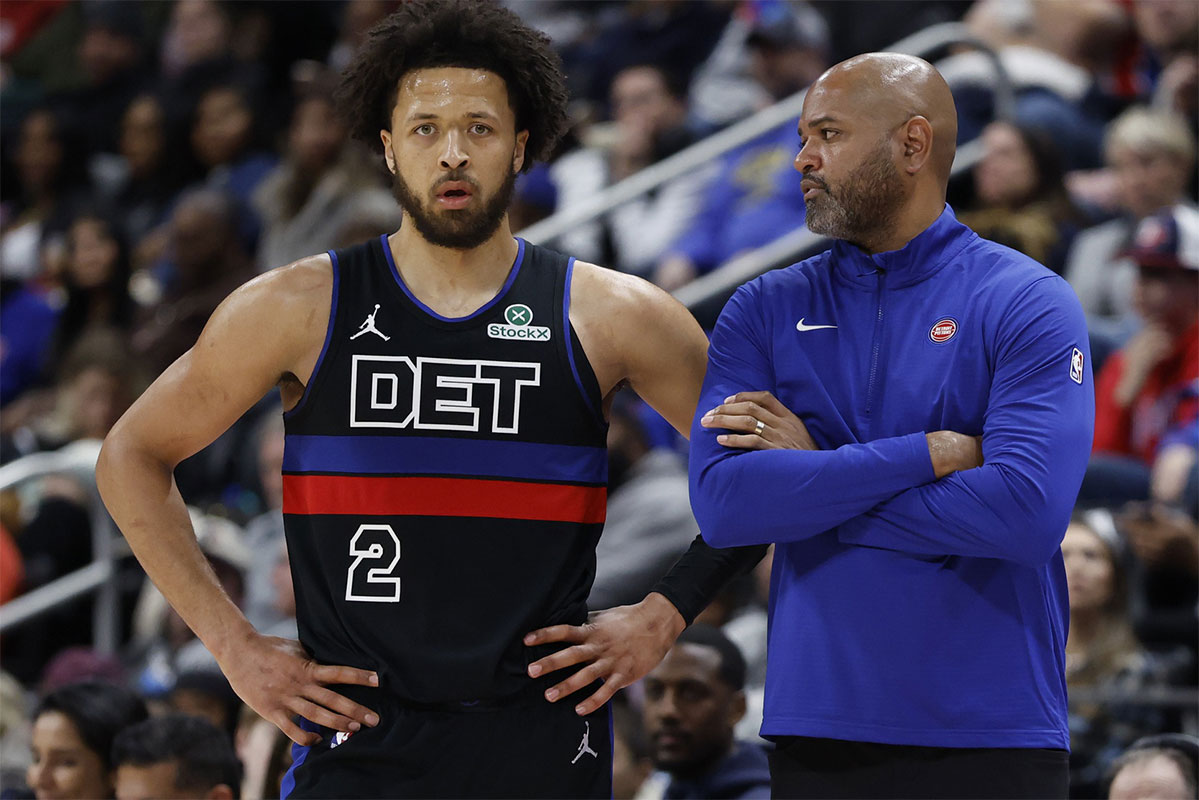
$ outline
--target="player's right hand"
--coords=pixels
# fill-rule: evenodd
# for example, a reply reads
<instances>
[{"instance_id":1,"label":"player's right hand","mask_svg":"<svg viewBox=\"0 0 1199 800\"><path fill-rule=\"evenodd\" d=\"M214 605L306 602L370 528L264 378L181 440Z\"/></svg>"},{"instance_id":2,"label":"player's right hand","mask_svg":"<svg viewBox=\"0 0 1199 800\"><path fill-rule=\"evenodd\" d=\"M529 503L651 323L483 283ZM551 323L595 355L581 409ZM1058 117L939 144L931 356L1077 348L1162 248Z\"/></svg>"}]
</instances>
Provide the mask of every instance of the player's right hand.
<instances>
[{"instance_id":1,"label":"player's right hand","mask_svg":"<svg viewBox=\"0 0 1199 800\"><path fill-rule=\"evenodd\" d=\"M231 685L240 698L262 717L274 724L295 743L304 746L314 745L322 741L318 733L302 730L292 717L299 715L318 725L338 731L350 732L360 730L363 725L374 727L380 720L376 713L329 689L327 685L351 684L378 687L378 676L375 672L344 666L320 665L311 659L297 641L253 633L217 661Z\"/></svg>"}]
</instances>

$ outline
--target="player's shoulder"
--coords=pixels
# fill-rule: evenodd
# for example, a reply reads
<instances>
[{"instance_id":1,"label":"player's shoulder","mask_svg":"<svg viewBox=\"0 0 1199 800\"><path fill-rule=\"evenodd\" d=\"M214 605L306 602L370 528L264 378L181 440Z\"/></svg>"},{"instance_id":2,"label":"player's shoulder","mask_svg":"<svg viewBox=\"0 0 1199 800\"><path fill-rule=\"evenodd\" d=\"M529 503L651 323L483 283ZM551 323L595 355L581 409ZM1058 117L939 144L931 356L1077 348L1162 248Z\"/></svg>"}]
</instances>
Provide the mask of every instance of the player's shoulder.
<instances>
[{"instance_id":1,"label":"player's shoulder","mask_svg":"<svg viewBox=\"0 0 1199 800\"><path fill-rule=\"evenodd\" d=\"M287 304L309 302L323 298L328 303L334 277L332 260L327 252L302 258L289 264L269 270L245 283L234 292L256 303Z\"/></svg>"},{"instance_id":2,"label":"player's shoulder","mask_svg":"<svg viewBox=\"0 0 1199 800\"><path fill-rule=\"evenodd\" d=\"M213 316L213 323L225 329L258 331L258 335L266 337L273 331L287 331L289 336L297 340L304 339L309 332L324 334L324 326L315 321L327 319L332 300L333 266L328 253L303 258L284 266L270 270L242 284L223 301Z\"/></svg>"},{"instance_id":3,"label":"player's shoulder","mask_svg":"<svg viewBox=\"0 0 1199 800\"><path fill-rule=\"evenodd\" d=\"M680 305L678 301L649 281L634 275L587 262L575 260L572 279L572 309L582 305L584 310L591 313L648 313Z\"/></svg>"}]
</instances>

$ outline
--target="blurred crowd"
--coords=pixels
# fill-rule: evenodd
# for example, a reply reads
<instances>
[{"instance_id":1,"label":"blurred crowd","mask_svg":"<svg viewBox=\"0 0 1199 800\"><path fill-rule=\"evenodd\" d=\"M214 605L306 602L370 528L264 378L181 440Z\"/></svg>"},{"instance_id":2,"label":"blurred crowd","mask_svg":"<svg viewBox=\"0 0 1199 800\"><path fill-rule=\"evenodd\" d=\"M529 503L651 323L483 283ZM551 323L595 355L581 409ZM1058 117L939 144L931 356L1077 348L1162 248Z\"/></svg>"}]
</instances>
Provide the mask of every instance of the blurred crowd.
<instances>
[{"instance_id":1,"label":"blurred crowd","mask_svg":"<svg viewBox=\"0 0 1199 800\"><path fill-rule=\"evenodd\" d=\"M993 63L978 50L953 44L935 54L959 107L961 143L976 141L981 157L950 183L950 203L973 230L1035 257L1074 286L1088 317L1097 399L1094 457L1063 545L1072 620L1065 656L1071 706L1073 796L1133 796L1144 781L1173 781L1194 798L1199 579L1199 211L1196 207L1196 131L1199 125L1199 4L1192 0L947 0L871 2L777 0L504 0L553 39L568 72L573 125L552 160L519 177L512 213L513 231L589 202L596 193L803 89L833 62L954 20L998 55L1014 95L998 92ZM349 140L332 102L337 76L369 29L400 0L114 2L110 0L8 0L0 18L0 464L48 450L89 452L153 378L191 346L214 307L235 287L268 268L397 229L400 214L382 165ZM240 704L207 652L126 555L114 575L121 635L116 654L94 650L93 599L79 598L3 635L0 683L0 797L276 796L291 755L281 734ZM617 697L616 797L768 797L768 780L758 732L764 679L769 556L754 574L729 587L650 676ZM582 259L646 277L671 291L804 225L793 119L561 236L550 244ZM295 601L281 526L283 428L276 397L267 397L214 444L179 466L176 477L204 550L227 591L260 630L295 637ZM596 608L638 601L699 531L688 504L685 447L637 398L621 395L614 406L609 436L611 493L591 604ZM92 563L104 521L88 469L71 469L0 492L0 602L6 602Z\"/></svg>"}]
</instances>

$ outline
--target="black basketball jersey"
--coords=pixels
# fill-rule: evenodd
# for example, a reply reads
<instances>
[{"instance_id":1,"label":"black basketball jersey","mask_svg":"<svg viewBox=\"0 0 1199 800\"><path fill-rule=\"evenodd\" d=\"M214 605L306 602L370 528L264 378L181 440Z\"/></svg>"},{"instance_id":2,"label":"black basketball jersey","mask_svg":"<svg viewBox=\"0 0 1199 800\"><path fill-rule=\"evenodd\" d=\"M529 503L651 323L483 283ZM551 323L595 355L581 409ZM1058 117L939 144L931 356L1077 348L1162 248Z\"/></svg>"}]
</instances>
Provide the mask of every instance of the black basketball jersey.
<instances>
[{"instance_id":1,"label":"black basketball jersey","mask_svg":"<svg viewBox=\"0 0 1199 800\"><path fill-rule=\"evenodd\" d=\"M436 314L412 295L397 272L386 236L331 254L334 273L332 307L324 348L300 403L285 415L284 520L295 586L300 639L318 662L377 669L383 688L418 703L468 702L505 696L527 686L525 632L547 625L584 622L606 503L606 432L597 380L568 321L572 258L520 241L516 260L499 295L469 316L453 319Z\"/></svg>"}]
</instances>

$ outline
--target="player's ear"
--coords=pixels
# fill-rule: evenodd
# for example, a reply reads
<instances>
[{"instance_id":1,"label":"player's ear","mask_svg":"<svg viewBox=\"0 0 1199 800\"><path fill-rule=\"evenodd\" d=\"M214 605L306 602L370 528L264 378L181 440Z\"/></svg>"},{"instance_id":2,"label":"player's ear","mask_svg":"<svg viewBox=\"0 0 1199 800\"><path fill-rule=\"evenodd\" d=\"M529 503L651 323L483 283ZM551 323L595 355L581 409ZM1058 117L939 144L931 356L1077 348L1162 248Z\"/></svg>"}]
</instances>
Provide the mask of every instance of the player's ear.
<instances>
[{"instance_id":1,"label":"player's ear","mask_svg":"<svg viewBox=\"0 0 1199 800\"><path fill-rule=\"evenodd\" d=\"M517 133L515 146L513 154L513 161L512 170L515 174L520 171L524 164L527 143L529 138L529 132L525 130Z\"/></svg>"},{"instance_id":2,"label":"player's ear","mask_svg":"<svg viewBox=\"0 0 1199 800\"><path fill-rule=\"evenodd\" d=\"M385 129L380 129L380 138L382 142L384 155L388 170L394 175L397 171L394 156L391 147L391 132Z\"/></svg>"}]
</instances>

